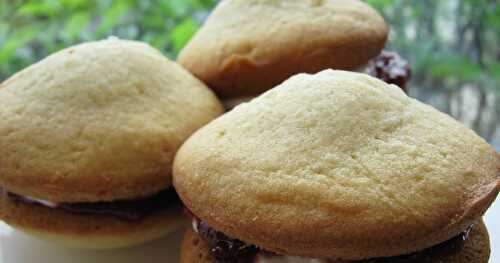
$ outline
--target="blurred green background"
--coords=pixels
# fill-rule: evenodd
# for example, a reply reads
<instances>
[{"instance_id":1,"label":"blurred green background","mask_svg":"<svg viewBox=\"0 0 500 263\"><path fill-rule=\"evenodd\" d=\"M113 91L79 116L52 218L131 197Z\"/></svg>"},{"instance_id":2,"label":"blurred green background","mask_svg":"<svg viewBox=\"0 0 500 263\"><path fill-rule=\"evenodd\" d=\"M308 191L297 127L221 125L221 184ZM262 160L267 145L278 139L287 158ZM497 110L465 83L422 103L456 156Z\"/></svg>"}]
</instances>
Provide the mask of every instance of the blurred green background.
<instances>
[{"instance_id":1,"label":"blurred green background","mask_svg":"<svg viewBox=\"0 0 500 263\"><path fill-rule=\"evenodd\" d=\"M500 7L497 0L448 0L444 1L422 0L365 0L383 13L392 30L387 48L399 52L410 61L413 69L413 77L409 94L450 114L475 130L499 149L500 140ZM0 0L0 82L17 71L43 58L51 53L76 43L105 38L112 35L127 39L137 39L151 44L173 59L199 27L218 0L174 0L112 1L60 0L32 1Z\"/></svg>"}]
</instances>

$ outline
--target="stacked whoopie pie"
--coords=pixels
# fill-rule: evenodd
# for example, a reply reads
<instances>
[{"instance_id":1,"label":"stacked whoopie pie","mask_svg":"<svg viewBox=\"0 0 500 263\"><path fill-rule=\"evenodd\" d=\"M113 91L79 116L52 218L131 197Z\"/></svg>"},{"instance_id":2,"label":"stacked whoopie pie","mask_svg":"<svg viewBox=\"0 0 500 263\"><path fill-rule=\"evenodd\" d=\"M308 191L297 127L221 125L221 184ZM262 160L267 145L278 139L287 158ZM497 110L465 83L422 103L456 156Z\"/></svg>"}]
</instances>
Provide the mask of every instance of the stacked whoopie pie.
<instances>
[{"instance_id":1,"label":"stacked whoopie pie","mask_svg":"<svg viewBox=\"0 0 500 263\"><path fill-rule=\"evenodd\" d=\"M187 208L193 214L193 228L186 233L181 252L181 262L396 262L487 263L490 251L488 235L481 218L500 190L500 157L492 147L472 131L445 114L405 95L399 88L365 74L343 71L326 70L314 75L299 74L248 103L242 104L197 131L185 142L176 155L173 168L175 188Z\"/></svg>"},{"instance_id":2,"label":"stacked whoopie pie","mask_svg":"<svg viewBox=\"0 0 500 263\"><path fill-rule=\"evenodd\" d=\"M0 218L12 226L44 238L57 241L67 246L90 248L108 248L128 246L157 238L173 230L182 223L182 207L172 186L171 169L175 152L190 134L223 112L220 102L206 86L177 64L168 60L158 51L143 43L112 39L74 46L56 53L16 74L0 85L0 183L2 194L0 198Z\"/></svg>"},{"instance_id":3,"label":"stacked whoopie pie","mask_svg":"<svg viewBox=\"0 0 500 263\"><path fill-rule=\"evenodd\" d=\"M366 72L405 89L410 70L408 63L394 52L382 51L388 36L388 27L379 13L362 1L342 0L226 0L220 2L199 31L179 54L178 62L213 89L222 98L227 110L279 84L293 75L300 73L315 73L328 68Z\"/></svg>"}]
</instances>

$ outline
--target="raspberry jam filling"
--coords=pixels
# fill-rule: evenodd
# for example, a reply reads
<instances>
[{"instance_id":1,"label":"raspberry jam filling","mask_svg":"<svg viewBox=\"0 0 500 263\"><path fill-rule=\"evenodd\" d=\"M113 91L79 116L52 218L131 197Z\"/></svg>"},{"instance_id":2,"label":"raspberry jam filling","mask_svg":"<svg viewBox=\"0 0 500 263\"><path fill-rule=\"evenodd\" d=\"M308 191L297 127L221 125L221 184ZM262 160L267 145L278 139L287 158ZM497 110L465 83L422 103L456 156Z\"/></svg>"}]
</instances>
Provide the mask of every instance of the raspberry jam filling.
<instances>
[{"instance_id":1,"label":"raspberry jam filling","mask_svg":"<svg viewBox=\"0 0 500 263\"><path fill-rule=\"evenodd\" d=\"M204 221L193 220L193 225L194 231L198 233L209 245L211 254L217 263L233 262L240 263L253 262L253 259L259 250L256 246L247 244L245 242L235 239L229 237L223 233L212 228Z\"/></svg>"},{"instance_id":2,"label":"raspberry jam filling","mask_svg":"<svg viewBox=\"0 0 500 263\"><path fill-rule=\"evenodd\" d=\"M141 219L154 212L167 209L173 204L179 202L179 199L173 187L161 191L149 197L131 200L122 200L107 202L83 203L59 203L23 196L10 192L5 193L11 201L42 206L54 209L61 209L73 213L112 216L119 219L129 221L136 221Z\"/></svg>"},{"instance_id":3,"label":"raspberry jam filling","mask_svg":"<svg viewBox=\"0 0 500 263\"><path fill-rule=\"evenodd\" d=\"M210 253L214 259L214 263L228 263L232 262L239 263L330 263L383 263L392 262L396 263L411 262L427 262L433 257L440 255L444 256L457 253L464 245L473 226L471 226L465 231L456 237L437 245L423 251L401 256L386 258L378 258L359 261L346 261L330 259L320 259L281 255L263 250L254 245L246 243L240 240L229 237L223 233L216 230L203 221L193 217L193 230L207 243L210 248Z\"/></svg>"},{"instance_id":4,"label":"raspberry jam filling","mask_svg":"<svg viewBox=\"0 0 500 263\"><path fill-rule=\"evenodd\" d=\"M376 57L369 61L365 71L366 73L382 80L386 82L386 83L398 85L401 89L407 93L407 83L411 76L411 71L409 63L398 54L395 52L386 51L384 50Z\"/></svg>"}]
</instances>

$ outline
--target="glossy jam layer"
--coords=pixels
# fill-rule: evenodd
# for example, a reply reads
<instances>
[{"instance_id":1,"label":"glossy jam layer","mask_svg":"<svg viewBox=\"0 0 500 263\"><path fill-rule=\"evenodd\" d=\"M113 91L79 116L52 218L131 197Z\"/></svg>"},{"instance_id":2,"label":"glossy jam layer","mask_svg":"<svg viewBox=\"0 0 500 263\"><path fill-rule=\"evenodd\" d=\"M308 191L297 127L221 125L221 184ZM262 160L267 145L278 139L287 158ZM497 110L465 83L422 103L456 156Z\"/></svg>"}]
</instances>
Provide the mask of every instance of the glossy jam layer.
<instances>
[{"instance_id":1,"label":"glossy jam layer","mask_svg":"<svg viewBox=\"0 0 500 263\"><path fill-rule=\"evenodd\" d=\"M323 259L307 258L292 256L280 255L263 250L254 245L248 244L240 240L229 237L223 233L212 228L206 222L193 218L193 230L208 244L215 263L227 263L231 262L242 263L332 263L376 263L399 262L425 262L429 261L431 256L452 254L457 252L463 247L473 226L454 238L423 251L401 256L386 258L378 258L359 261L347 261L328 259Z\"/></svg>"},{"instance_id":2,"label":"glossy jam layer","mask_svg":"<svg viewBox=\"0 0 500 263\"><path fill-rule=\"evenodd\" d=\"M195 220L193 222L193 229L210 245L210 252L216 261L217 263L228 262L242 263L251 262L259 250L256 246L247 244L242 241L228 237L227 235L210 227L206 222Z\"/></svg>"},{"instance_id":3,"label":"glossy jam layer","mask_svg":"<svg viewBox=\"0 0 500 263\"><path fill-rule=\"evenodd\" d=\"M407 84L411 76L411 69L409 63L397 53L383 50L378 56L371 60L369 62L365 69L366 73L371 75L384 81L388 83L397 85L407 93Z\"/></svg>"},{"instance_id":4,"label":"glossy jam layer","mask_svg":"<svg viewBox=\"0 0 500 263\"><path fill-rule=\"evenodd\" d=\"M180 201L173 187L171 187L149 197L131 200L121 200L109 202L81 203L58 203L19 195L9 192L6 193L8 198L12 201L42 206L53 209L61 209L71 213L86 214L90 214L110 216L120 219L130 221L135 221L143 218L153 212L169 208L173 204L174 204Z\"/></svg>"}]
</instances>

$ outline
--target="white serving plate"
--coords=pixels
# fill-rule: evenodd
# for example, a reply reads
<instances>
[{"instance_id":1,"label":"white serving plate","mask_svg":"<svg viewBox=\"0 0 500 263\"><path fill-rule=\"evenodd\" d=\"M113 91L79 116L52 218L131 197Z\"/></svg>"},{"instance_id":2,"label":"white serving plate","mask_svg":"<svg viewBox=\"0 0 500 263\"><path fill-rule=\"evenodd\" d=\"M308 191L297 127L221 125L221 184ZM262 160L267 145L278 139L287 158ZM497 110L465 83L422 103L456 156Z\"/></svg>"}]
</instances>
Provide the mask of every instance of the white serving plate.
<instances>
[{"instance_id":1,"label":"white serving plate","mask_svg":"<svg viewBox=\"0 0 500 263\"><path fill-rule=\"evenodd\" d=\"M63 248L46 242L35 239L11 228L3 223L0 223L0 263L143 263L173 263L179 261L179 252L180 244L184 230L180 230L165 238L136 247L130 248L107 251L89 251ZM492 252L490 263L500 263L500 200L497 200L486 214L485 219L489 230L491 242Z\"/></svg>"}]
</instances>

